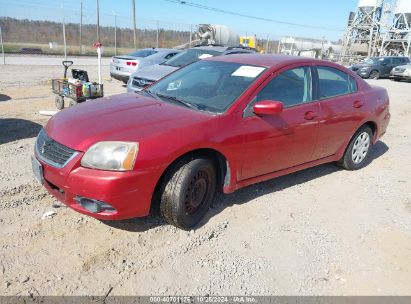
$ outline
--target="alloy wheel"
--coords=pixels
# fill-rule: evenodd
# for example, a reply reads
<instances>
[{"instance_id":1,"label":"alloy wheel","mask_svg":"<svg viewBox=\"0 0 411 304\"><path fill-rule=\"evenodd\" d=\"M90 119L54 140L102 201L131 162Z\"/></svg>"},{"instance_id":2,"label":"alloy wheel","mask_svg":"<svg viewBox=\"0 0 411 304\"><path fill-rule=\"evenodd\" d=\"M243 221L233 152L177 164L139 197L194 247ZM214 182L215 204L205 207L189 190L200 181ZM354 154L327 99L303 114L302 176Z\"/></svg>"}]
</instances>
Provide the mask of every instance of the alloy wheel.
<instances>
[{"instance_id":1,"label":"alloy wheel","mask_svg":"<svg viewBox=\"0 0 411 304\"><path fill-rule=\"evenodd\" d=\"M356 139L352 149L352 160L354 164L360 164L366 157L368 153L370 146L371 138L370 140L370 136L367 132L363 132L359 134L359 135Z\"/></svg>"}]
</instances>

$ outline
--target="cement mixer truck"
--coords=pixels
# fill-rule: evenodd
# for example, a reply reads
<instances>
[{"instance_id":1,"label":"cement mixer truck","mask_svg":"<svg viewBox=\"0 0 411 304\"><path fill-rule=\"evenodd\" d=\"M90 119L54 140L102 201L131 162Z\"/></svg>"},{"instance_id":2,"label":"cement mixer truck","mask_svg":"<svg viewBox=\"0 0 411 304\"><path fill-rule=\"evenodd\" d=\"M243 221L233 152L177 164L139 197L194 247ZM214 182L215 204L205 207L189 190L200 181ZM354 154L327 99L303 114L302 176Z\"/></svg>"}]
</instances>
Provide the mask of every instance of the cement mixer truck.
<instances>
[{"instance_id":1,"label":"cement mixer truck","mask_svg":"<svg viewBox=\"0 0 411 304\"><path fill-rule=\"evenodd\" d=\"M191 43L188 43L174 47L178 49L183 49L191 47L197 45L212 45L235 46L239 46L239 35L227 26L223 25L203 24L199 24L196 28L196 32L192 35L192 39Z\"/></svg>"}]
</instances>

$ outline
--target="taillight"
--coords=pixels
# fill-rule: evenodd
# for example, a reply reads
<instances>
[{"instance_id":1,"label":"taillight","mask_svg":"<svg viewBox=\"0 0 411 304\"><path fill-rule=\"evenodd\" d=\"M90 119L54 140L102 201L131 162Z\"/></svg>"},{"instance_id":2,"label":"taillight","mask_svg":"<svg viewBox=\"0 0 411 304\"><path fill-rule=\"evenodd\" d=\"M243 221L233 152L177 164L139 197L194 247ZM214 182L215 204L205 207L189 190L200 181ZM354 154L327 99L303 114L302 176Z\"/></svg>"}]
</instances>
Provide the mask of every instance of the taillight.
<instances>
[{"instance_id":1,"label":"taillight","mask_svg":"<svg viewBox=\"0 0 411 304\"><path fill-rule=\"evenodd\" d=\"M129 62L131 61L125 63L129 66L137 66L137 62Z\"/></svg>"}]
</instances>

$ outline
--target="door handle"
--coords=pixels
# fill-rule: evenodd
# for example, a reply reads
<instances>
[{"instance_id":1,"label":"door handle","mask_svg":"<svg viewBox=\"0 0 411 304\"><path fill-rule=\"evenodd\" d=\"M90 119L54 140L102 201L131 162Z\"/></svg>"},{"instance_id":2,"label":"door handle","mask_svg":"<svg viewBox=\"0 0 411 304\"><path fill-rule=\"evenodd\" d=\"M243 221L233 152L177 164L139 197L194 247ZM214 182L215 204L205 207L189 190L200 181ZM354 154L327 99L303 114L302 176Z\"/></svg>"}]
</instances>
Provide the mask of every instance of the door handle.
<instances>
[{"instance_id":1,"label":"door handle","mask_svg":"<svg viewBox=\"0 0 411 304\"><path fill-rule=\"evenodd\" d=\"M304 114L304 119L307 120L313 120L316 116L316 115L313 111L309 111Z\"/></svg>"},{"instance_id":2,"label":"door handle","mask_svg":"<svg viewBox=\"0 0 411 304\"><path fill-rule=\"evenodd\" d=\"M358 101L354 101L353 106L355 108L360 108L365 104L361 101L357 100Z\"/></svg>"}]
</instances>

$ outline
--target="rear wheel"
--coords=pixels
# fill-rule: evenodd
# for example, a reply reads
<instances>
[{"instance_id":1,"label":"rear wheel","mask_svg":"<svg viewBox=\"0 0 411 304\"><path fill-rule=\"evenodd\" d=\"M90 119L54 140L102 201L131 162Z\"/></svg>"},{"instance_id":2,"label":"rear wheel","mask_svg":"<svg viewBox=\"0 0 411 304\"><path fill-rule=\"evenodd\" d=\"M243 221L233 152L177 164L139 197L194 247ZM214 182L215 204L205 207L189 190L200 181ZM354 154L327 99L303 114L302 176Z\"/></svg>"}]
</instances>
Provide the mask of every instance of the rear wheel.
<instances>
[{"instance_id":1,"label":"rear wheel","mask_svg":"<svg viewBox=\"0 0 411 304\"><path fill-rule=\"evenodd\" d=\"M64 97L60 96L61 95L57 95L55 98L55 104L58 110L60 110L64 109Z\"/></svg>"},{"instance_id":2,"label":"rear wheel","mask_svg":"<svg viewBox=\"0 0 411 304\"><path fill-rule=\"evenodd\" d=\"M380 74L379 71L375 70L374 70L370 72L370 74L369 78L371 79L378 80L380 78Z\"/></svg>"},{"instance_id":3,"label":"rear wheel","mask_svg":"<svg viewBox=\"0 0 411 304\"><path fill-rule=\"evenodd\" d=\"M357 170L363 168L367 163L372 146L373 132L369 126L364 126L358 130L351 140L340 163L346 170Z\"/></svg>"},{"instance_id":4,"label":"rear wheel","mask_svg":"<svg viewBox=\"0 0 411 304\"><path fill-rule=\"evenodd\" d=\"M78 101L71 99L69 105L70 107L78 104Z\"/></svg>"},{"instance_id":5,"label":"rear wheel","mask_svg":"<svg viewBox=\"0 0 411 304\"><path fill-rule=\"evenodd\" d=\"M178 162L169 170L165 177L165 181L162 189L160 205L160 211L163 218L170 224L183 229L189 229L198 224L207 212L215 195L216 187L216 171L213 162L206 158L197 158L188 160L186 159Z\"/></svg>"}]
</instances>

